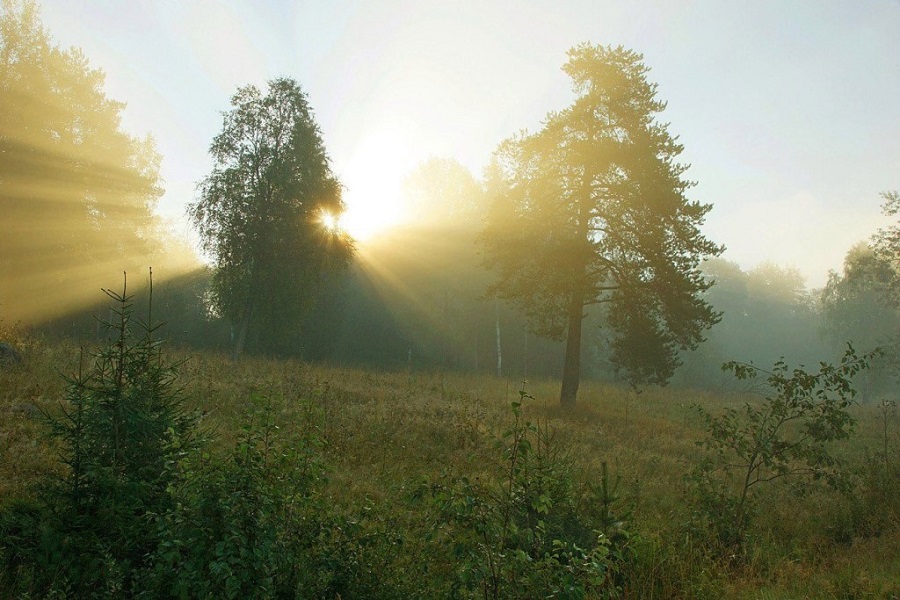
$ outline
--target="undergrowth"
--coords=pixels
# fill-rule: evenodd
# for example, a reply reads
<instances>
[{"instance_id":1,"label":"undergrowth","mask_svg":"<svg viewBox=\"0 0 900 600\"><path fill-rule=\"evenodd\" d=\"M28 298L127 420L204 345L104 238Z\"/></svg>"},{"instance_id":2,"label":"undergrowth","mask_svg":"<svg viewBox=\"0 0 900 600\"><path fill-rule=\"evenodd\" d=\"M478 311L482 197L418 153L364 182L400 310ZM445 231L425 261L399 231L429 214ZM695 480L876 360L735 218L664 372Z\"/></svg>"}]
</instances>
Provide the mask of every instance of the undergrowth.
<instances>
[{"instance_id":1,"label":"undergrowth","mask_svg":"<svg viewBox=\"0 0 900 600\"><path fill-rule=\"evenodd\" d=\"M576 481L574 463L547 425L524 420L521 402L530 397L522 390L520 401L511 404L513 423L495 444L502 460L495 465L493 477L477 478L447 475L438 481L427 483L423 492L433 507L430 535L449 552L448 561L456 565L451 594L489 599L510 598L612 598L620 596L624 570L632 556L631 535L625 526L626 510L619 514L618 479L611 481L604 463L599 486L593 489Z\"/></svg>"},{"instance_id":2,"label":"undergrowth","mask_svg":"<svg viewBox=\"0 0 900 600\"><path fill-rule=\"evenodd\" d=\"M518 397L507 381L457 374L377 373L254 358L236 364L214 353L190 356L162 350L151 314L142 321L134 315L129 295L110 294L117 307L106 344L92 354L18 335L25 360L17 369L0 372L0 523L0 597L365 598L751 598L755 597L888 598L900 595L898 431L895 405L843 406L840 394L829 392L851 419L836 413L809 431L828 434L827 455L816 449L780 465L778 456L742 463L751 477L737 536L722 535L721 524L732 526L734 514L685 492L684 476L712 455L732 465L744 442L765 440L760 457L805 431L799 419L773 431L765 400L725 397L654 388L640 393L586 381L583 403L567 412L539 400L555 396L555 382L535 381ZM711 489L739 499L746 476L729 481L722 468L704 472ZM809 458L840 485L840 494L823 485L793 486L796 477L811 474ZM776 387L769 400L784 399L783 391L805 387ZM852 438L839 436L855 419L859 424ZM800 374L776 369L785 385ZM52 369L60 367L75 373L61 381ZM784 485L764 480L785 470ZM691 405L700 405L709 418L700 420ZM697 446L712 431L718 441Z\"/></svg>"}]
</instances>

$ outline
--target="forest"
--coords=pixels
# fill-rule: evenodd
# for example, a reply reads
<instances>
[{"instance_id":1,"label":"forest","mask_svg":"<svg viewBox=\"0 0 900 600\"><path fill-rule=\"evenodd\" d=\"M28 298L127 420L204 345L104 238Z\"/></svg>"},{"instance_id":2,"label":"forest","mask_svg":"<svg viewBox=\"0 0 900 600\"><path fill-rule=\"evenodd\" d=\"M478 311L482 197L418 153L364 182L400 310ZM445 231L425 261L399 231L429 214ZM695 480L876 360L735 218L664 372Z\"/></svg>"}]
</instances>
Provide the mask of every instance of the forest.
<instances>
[{"instance_id":1,"label":"forest","mask_svg":"<svg viewBox=\"0 0 900 600\"><path fill-rule=\"evenodd\" d=\"M821 288L810 288L798 267L766 261L747 268L724 257L729 240L709 238L704 225L715 204L694 200L676 123L666 123L664 92L641 53L619 46L575 44L561 62L575 99L497 146L480 174L449 156L425 156L404 177L399 194L406 220L360 240L342 220L350 208L305 84L287 76L235 89L209 147L210 166L184 203L193 238L178 235L156 209L166 189L154 137L136 137L121 124L126 103L107 97L104 75L80 49L58 46L32 0L4 0L0 8L0 598L792 598L894 598L900 596L900 436L897 417L900 331L900 191L880 194L886 224L852 246Z\"/></svg>"}]
</instances>

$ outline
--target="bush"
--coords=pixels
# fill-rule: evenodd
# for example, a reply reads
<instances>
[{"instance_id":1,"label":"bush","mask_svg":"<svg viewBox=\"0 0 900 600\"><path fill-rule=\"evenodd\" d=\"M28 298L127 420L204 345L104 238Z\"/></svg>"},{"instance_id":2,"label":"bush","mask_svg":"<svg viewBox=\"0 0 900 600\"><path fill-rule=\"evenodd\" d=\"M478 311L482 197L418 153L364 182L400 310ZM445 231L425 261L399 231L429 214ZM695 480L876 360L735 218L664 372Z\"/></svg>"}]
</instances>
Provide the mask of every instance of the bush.
<instances>
[{"instance_id":1,"label":"bush","mask_svg":"<svg viewBox=\"0 0 900 600\"><path fill-rule=\"evenodd\" d=\"M838 461L828 450L828 442L848 438L856 421L848 411L857 392L851 385L852 377L866 367L872 354L859 357L849 345L838 366L820 362L819 372L808 372L800 368L790 370L784 361L778 361L770 372L744 363L731 362L723 365L723 370L730 371L739 379L754 379L763 374L772 393L761 403L745 403L742 411L729 409L717 417L696 407L707 428L707 437L698 443L709 455L694 470L690 477L693 483L700 524L710 533L717 548L735 552L740 550L752 519L759 486L783 478L794 478L798 483L810 479L823 479L836 488L846 483Z\"/></svg>"},{"instance_id":2,"label":"bush","mask_svg":"<svg viewBox=\"0 0 900 600\"><path fill-rule=\"evenodd\" d=\"M284 552L282 534L286 521L296 516L291 509L304 505L321 476L321 467L314 449L307 444L297 446L280 444L276 436L277 428L271 417L271 406L266 400L263 410L251 415L232 453L221 463L212 462L206 450L197 449L183 460L171 465L169 471L172 482L169 491L172 500L169 510L156 516L158 544L152 557L144 595L151 597L269 598L275 596L276 589L290 584L278 579L285 571L284 562L292 557Z\"/></svg>"},{"instance_id":3,"label":"bush","mask_svg":"<svg viewBox=\"0 0 900 600\"><path fill-rule=\"evenodd\" d=\"M573 462L562 450L547 427L523 420L520 401L512 404L514 424L497 443L502 456L496 483L461 477L426 484L424 491L435 510L432 531L435 541L452 551L452 561L457 565L452 595L489 598L523 598L556 597L562 598L615 597L619 589L621 569L631 555L630 536L616 512L618 499L616 492L618 481L610 482L605 465L599 489L586 490L586 497L576 489ZM592 515L586 506L598 507L599 511Z\"/></svg>"},{"instance_id":4,"label":"bush","mask_svg":"<svg viewBox=\"0 0 900 600\"><path fill-rule=\"evenodd\" d=\"M325 480L325 465L321 458L321 438L312 422L300 424L301 435L285 441L273 419L272 403L267 399L254 398L255 409L250 415L234 448L224 461L214 462L205 450L197 449L173 467L170 511L156 517L159 541L144 581L142 597L221 598L364 598L401 597L392 593L383 573L373 566L385 558L380 552L381 532L369 530L364 520L338 515L320 492Z\"/></svg>"}]
</instances>

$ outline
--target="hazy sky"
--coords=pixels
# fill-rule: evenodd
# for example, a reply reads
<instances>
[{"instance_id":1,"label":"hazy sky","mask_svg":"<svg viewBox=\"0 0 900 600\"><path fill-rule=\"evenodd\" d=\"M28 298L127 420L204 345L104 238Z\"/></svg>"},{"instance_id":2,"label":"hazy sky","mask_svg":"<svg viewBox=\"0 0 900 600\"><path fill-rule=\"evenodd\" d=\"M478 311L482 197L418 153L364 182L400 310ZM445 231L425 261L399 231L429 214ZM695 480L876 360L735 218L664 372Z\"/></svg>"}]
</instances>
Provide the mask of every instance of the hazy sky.
<instances>
[{"instance_id":1,"label":"hazy sky","mask_svg":"<svg viewBox=\"0 0 900 600\"><path fill-rule=\"evenodd\" d=\"M900 186L900 0L849 1L585 1L320 0L43 0L43 21L60 45L81 47L93 65L106 71L108 96L127 102L124 125L136 134L152 133L162 154L167 191L159 210L183 222L184 205L194 198L195 184L211 169L207 150L236 87L280 76L295 77L307 91L337 173L347 187L347 201L360 215L373 206L381 217L395 213L400 182L411 169L431 155L455 157L479 175L498 142L523 128L536 129L548 111L565 107L572 98L567 78L560 70L567 49L583 41L626 46L642 53L668 109L661 115L686 148L682 158L693 166L686 175L697 183L691 198L715 204L704 229L709 237L729 247L725 256L747 268L765 260L798 266L813 286L823 285L828 268L839 268L846 250L885 222L879 215L880 192Z\"/></svg>"}]
</instances>

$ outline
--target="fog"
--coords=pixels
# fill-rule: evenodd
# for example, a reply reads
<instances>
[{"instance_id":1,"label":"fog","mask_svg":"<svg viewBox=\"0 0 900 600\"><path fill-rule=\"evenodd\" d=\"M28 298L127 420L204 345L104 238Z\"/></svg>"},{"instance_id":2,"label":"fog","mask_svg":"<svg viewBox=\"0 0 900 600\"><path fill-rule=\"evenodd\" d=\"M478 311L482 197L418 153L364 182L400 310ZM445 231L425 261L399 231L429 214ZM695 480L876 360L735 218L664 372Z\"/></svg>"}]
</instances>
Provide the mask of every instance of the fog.
<instances>
[{"instance_id":1,"label":"fog","mask_svg":"<svg viewBox=\"0 0 900 600\"><path fill-rule=\"evenodd\" d=\"M834 326L835 307L826 302L848 277L849 251L893 221L880 213L881 193L897 187L900 74L899 7L892 2L811 7L767 3L735 8L708 1L675 8L666 3L567 2L553 8L534 2L511 12L499 2L482 7L428 3L331 3L328 8L286 3L164 3L84 6L49 0L32 13L28 3L20 5L19 23L3 30L0 318L8 324L63 326L69 316L88 330L100 287L115 287L125 270L134 282L145 282L149 266L168 286L176 337L201 346L227 346L234 330L210 307L213 256L203 253L185 208L197 199L197 184L213 169L208 149L236 88L284 75L297 79L307 94L335 175L344 188L340 228L355 240L356 257L350 270L318 281L320 300L304 319L302 343L284 352L318 360L408 368L446 368L506 373L554 375L562 359L562 342L540 337L519 307L495 300L479 239L491 200L484 193L497 144L524 129L536 132L549 116L572 101L573 91L561 69L567 49L584 40L633 48L644 56L671 134L683 145L690 200L713 206L702 225L702 234L726 250L699 267L713 286L701 295L722 317L697 350L681 352L676 384L717 385L716 367L725 359L770 362L782 355L808 363L834 356L852 336L871 346L886 340ZM588 310L582 353L588 376L618 380L601 309ZM249 346L266 353L262 332Z\"/></svg>"},{"instance_id":2,"label":"fog","mask_svg":"<svg viewBox=\"0 0 900 600\"><path fill-rule=\"evenodd\" d=\"M219 127L219 115L236 87L282 75L295 76L309 93L338 177L345 184L350 223L370 222L377 213L385 223L401 221L397 195L405 175L430 156L451 156L479 176L498 142L523 128L536 128L548 112L566 105L572 94L560 68L566 49L581 41L624 46L642 52L668 106L664 116L685 148L684 161L692 165L687 175L698 184L692 196L715 206L704 231L728 248L725 257L748 269L766 261L798 267L811 288L823 286L829 269L839 269L846 251L880 225L878 193L896 188L896 167L900 158L898 106L900 7L887 0L865 4L791 5L769 2L737 7L711 1L684 5L661 2L614 3L608 2L518 3L515 10L500 2L479 6L462 3L404 2L301 4L274 2L263 6L235 1L80 6L63 0L42 2L44 23L62 45L82 47L94 66L105 70L109 96L127 102L122 123L135 135L153 134L163 158L161 174L166 186L157 210L180 221L179 236L187 234L183 210L209 166L206 148Z\"/></svg>"}]
</instances>

